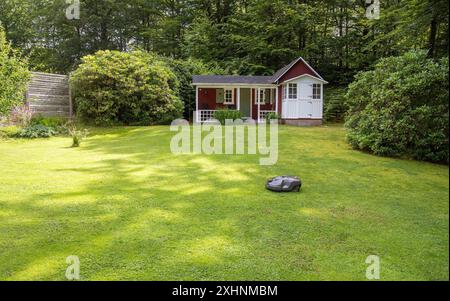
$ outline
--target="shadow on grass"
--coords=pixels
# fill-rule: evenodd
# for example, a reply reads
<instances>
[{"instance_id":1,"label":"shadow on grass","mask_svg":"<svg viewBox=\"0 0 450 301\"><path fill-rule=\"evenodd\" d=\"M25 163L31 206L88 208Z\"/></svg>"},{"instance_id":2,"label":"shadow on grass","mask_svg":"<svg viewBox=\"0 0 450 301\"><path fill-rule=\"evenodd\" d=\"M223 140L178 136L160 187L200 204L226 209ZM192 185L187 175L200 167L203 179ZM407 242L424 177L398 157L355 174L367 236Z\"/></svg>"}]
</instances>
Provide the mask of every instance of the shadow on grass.
<instances>
[{"instance_id":1,"label":"shadow on grass","mask_svg":"<svg viewBox=\"0 0 450 301\"><path fill-rule=\"evenodd\" d=\"M2 268L2 279L63 279L66 266L65 258L70 255L80 256L82 279L197 280L275 280L320 279L330 275L336 275L348 279L364 279L364 254L386 254L390 256L403 256L407 250L401 250L397 255L389 255L397 247L387 244L380 234L380 229L389 229L397 216L390 216L375 210L372 203L382 197L378 190L379 178L370 186L371 170L362 170L342 185L342 178L350 171L355 172L363 165L371 165L365 158L345 158L345 152L329 154L312 150L306 156L287 147L293 138L281 143L281 161L278 166L260 167L256 156L234 156L172 155L169 149L171 134L166 127L103 129L86 140L78 151L91 160L84 162L68 162L68 168L55 168L55 174L70 175L88 180L73 189L49 193L37 192L20 202L6 204L4 210L22 216L20 220L9 219L5 234L12 243L2 246L2 255L17 259L14 263ZM278 174L295 174L300 172L310 181L300 194L275 194L264 190L265 179ZM429 270L421 263L408 267L421 277L429 277ZM340 271L336 269L334 255L340 258ZM365 198L359 205L352 202ZM403 226L414 226L412 221Z\"/></svg>"}]
</instances>

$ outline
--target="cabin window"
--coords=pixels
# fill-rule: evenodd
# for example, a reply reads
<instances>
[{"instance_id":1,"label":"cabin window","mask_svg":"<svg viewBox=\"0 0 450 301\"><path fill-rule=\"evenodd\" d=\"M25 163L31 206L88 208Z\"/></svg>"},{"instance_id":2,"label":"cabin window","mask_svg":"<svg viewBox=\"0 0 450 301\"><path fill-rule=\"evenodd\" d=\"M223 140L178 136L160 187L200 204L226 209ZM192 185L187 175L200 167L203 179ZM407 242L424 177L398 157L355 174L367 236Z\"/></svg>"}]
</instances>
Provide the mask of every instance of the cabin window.
<instances>
[{"instance_id":1,"label":"cabin window","mask_svg":"<svg viewBox=\"0 0 450 301\"><path fill-rule=\"evenodd\" d=\"M264 104L265 102L265 89L260 89L259 92L259 97L257 97L255 103L258 104Z\"/></svg>"},{"instance_id":2,"label":"cabin window","mask_svg":"<svg viewBox=\"0 0 450 301\"><path fill-rule=\"evenodd\" d=\"M297 84L295 83L289 83L288 86L288 98L291 99L297 99Z\"/></svg>"},{"instance_id":3,"label":"cabin window","mask_svg":"<svg viewBox=\"0 0 450 301\"><path fill-rule=\"evenodd\" d=\"M234 104L234 96L233 89L225 89L224 92L224 104Z\"/></svg>"},{"instance_id":4,"label":"cabin window","mask_svg":"<svg viewBox=\"0 0 450 301\"><path fill-rule=\"evenodd\" d=\"M287 85L285 85L287 84L283 85L283 93L282 97L283 99L287 99L287 93L288 95L287 90Z\"/></svg>"},{"instance_id":5,"label":"cabin window","mask_svg":"<svg viewBox=\"0 0 450 301\"><path fill-rule=\"evenodd\" d=\"M319 84L313 84L313 99L321 99L321 85Z\"/></svg>"}]
</instances>

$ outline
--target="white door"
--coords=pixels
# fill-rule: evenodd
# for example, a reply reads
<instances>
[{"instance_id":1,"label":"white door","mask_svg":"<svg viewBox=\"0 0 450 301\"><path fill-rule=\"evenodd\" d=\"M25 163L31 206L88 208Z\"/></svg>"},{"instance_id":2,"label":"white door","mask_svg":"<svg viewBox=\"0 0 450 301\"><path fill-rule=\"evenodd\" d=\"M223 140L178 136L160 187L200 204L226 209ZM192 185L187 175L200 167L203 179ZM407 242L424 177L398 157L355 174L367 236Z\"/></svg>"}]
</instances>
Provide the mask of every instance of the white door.
<instances>
[{"instance_id":1,"label":"white door","mask_svg":"<svg viewBox=\"0 0 450 301\"><path fill-rule=\"evenodd\" d=\"M302 116L303 114L305 118L311 118L313 113L313 103L312 99L310 100L305 100L304 103L305 103L303 113L302 111Z\"/></svg>"},{"instance_id":2,"label":"white door","mask_svg":"<svg viewBox=\"0 0 450 301\"><path fill-rule=\"evenodd\" d=\"M312 99L313 95L313 88L312 84L308 83L301 83L300 86L300 99L304 100L307 99Z\"/></svg>"},{"instance_id":3,"label":"white door","mask_svg":"<svg viewBox=\"0 0 450 301\"><path fill-rule=\"evenodd\" d=\"M299 117L302 118L311 118L313 113L313 89L312 84L306 83L301 83L300 86L300 91L299 106L300 108L299 113Z\"/></svg>"}]
</instances>

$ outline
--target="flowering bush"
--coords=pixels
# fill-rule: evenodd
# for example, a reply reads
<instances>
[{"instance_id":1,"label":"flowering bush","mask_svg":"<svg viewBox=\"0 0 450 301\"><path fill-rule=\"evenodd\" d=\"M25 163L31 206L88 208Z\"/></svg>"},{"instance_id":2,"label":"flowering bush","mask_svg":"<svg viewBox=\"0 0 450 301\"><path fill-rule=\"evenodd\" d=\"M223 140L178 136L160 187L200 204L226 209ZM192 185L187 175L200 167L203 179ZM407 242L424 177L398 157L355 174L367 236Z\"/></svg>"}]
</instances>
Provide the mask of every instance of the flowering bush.
<instances>
[{"instance_id":1,"label":"flowering bush","mask_svg":"<svg viewBox=\"0 0 450 301\"><path fill-rule=\"evenodd\" d=\"M32 112L29 107L28 105L16 105L18 106L14 106L10 114L10 120L12 123L20 125L24 127L29 125L32 118Z\"/></svg>"}]
</instances>

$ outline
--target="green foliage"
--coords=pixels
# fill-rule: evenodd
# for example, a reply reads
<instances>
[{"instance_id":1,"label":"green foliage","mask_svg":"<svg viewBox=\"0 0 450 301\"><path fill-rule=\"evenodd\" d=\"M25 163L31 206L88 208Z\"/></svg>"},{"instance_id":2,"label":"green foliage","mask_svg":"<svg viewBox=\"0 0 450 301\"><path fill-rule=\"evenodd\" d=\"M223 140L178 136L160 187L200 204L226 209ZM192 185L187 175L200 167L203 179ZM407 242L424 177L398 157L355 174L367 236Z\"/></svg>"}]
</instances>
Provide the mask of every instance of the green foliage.
<instances>
[{"instance_id":1,"label":"green foliage","mask_svg":"<svg viewBox=\"0 0 450 301\"><path fill-rule=\"evenodd\" d=\"M218 120L223 126L225 124L225 120L234 120L242 118L242 113L239 111L235 110L221 109L223 110L218 110L214 112L214 119Z\"/></svg>"},{"instance_id":2,"label":"green foliage","mask_svg":"<svg viewBox=\"0 0 450 301\"><path fill-rule=\"evenodd\" d=\"M119 0L97 1L90 0L82 1L80 20L68 20L65 15L67 4L62 0L55 1L41 0L1 0L0 5L0 20L7 29L7 38L30 57L30 63L34 70L66 73L79 64L83 56L107 49L125 51L131 46L155 52L164 56L184 59L191 57L207 62L215 62L231 73L268 75L301 54L305 58L333 84L347 84L356 72L370 68L379 58L401 54L410 49L426 49L437 57L448 56L448 0L381 1L381 15L379 19L369 19L365 16L366 2L352 0L338 1L234 0L209 1Z\"/></svg>"},{"instance_id":3,"label":"green foliage","mask_svg":"<svg viewBox=\"0 0 450 301\"><path fill-rule=\"evenodd\" d=\"M0 138L12 138L17 136L22 129L22 128L18 126L13 125L11 126L0 127Z\"/></svg>"},{"instance_id":4,"label":"green foliage","mask_svg":"<svg viewBox=\"0 0 450 301\"><path fill-rule=\"evenodd\" d=\"M267 123L270 123L270 120L276 119L278 120L280 118L278 114L274 112L270 112L266 114L265 118Z\"/></svg>"},{"instance_id":5,"label":"green foliage","mask_svg":"<svg viewBox=\"0 0 450 301\"><path fill-rule=\"evenodd\" d=\"M13 107L24 102L24 95L26 91L28 82L31 76L28 70L27 61L21 58L17 51L12 48L10 43L6 42L6 37L3 29L0 25L0 115L8 115Z\"/></svg>"},{"instance_id":6,"label":"green foliage","mask_svg":"<svg viewBox=\"0 0 450 301\"><path fill-rule=\"evenodd\" d=\"M88 130L86 129L80 130L78 129L74 126L73 126L69 129L69 133L72 138L72 147L79 147L83 139L87 137L88 133Z\"/></svg>"},{"instance_id":7,"label":"green foliage","mask_svg":"<svg viewBox=\"0 0 450 301\"><path fill-rule=\"evenodd\" d=\"M139 51L128 53L116 51L99 51L94 55L90 55L83 58L83 62L71 77L71 84L74 92L74 102L79 116L87 121L92 121L96 124L107 125L116 123L129 124L147 124L166 123L179 117L182 111L182 104L177 95L178 83L175 75L166 64L153 55Z\"/></svg>"},{"instance_id":8,"label":"green foliage","mask_svg":"<svg viewBox=\"0 0 450 301\"><path fill-rule=\"evenodd\" d=\"M58 117L45 117L39 114L40 115L34 115L31 119L30 124L35 125L39 125L37 124L43 125L49 127L56 128L64 125L67 121L67 119Z\"/></svg>"},{"instance_id":9,"label":"green foliage","mask_svg":"<svg viewBox=\"0 0 450 301\"><path fill-rule=\"evenodd\" d=\"M225 72L215 64L211 64L207 65L198 60L192 59L185 60L171 59L166 59L168 64L174 73L175 73L179 83L179 91L178 89L179 96L182 101L184 105L184 116L187 120L192 118L192 113L195 109L195 88L192 84L192 75L219 74L224 74Z\"/></svg>"},{"instance_id":10,"label":"green foliage","mask_svg":"<svg viewBox=\"0 0 450 301\"><path fill-rule=\"evenodd\" d=\"M30 125L42 125L49 128L53 129L58 135L68 135L69 133L69 129L72 125L71 121L65 118L55 117L45 117L41 115L36 115L31 118Z\"/></svg>"},{"instance_id":11,"label":"green foliage","mask_svg":"<svg viewBox=\"0 0 450 301\"><path fill-rule=\"evenodd\" d=\"M63 118L49 117L44 117L41 115L32 116L27 106L14 107L10 120L16 124L16 126L0 127L0 137L19 138L34 138L49 137L57 135L65 135L69 133L68 129L71 122Z\"/></svg>"},{"instance_id":12,"label":"green foliage","mask_svg":"<svg viewBox=\"0 0 450 301\"><path fill-rule=\"evenodd\" d=\"M381 1L381 15L379 20L367 20L365 26L371 26L381 33L377 34L366 34L369 43L364 50L379 56L399 55L410 49L426 49L429 55L437 57L448 56L448 38L449 2L446 0L411 0L407 1Z\"/></svg>"},{"instance_id":13,"label":"green foliage","mask_svg":"<svg viewBox=\"0 0 450 301\"><path fill-rule=\"evenodd\" d=\"M449 162L449 151L448 147L449 139L449 96L448 57L437 62L427 58L425 52L411 52L399 57L392 57L381 60L374 70L358 74L354 83L349 86L349 90L346 96L349 109L346 124L348 131L348 141L355 148L370 151L378 155L395 156L410 156L416 159L438 162Z\"/></svg>"},{"instance_id":14,"label":"green foliage","mask_svg":"<svg viewBox=\"0 0 450 301\"><path fill-rule=\"evenodd\" d=\"M325 121L339 122L343 120L346 112L348 108L346 102L345 93L346 95L346 88L342 87L330 86L326 85L324 88L324 96L323 113L323 117Z\"/></svg>"},{"instance_id":15,"label":"green foliage","mask_svg":"<svg viewBox=\"0 0 450 301\"><path fill-rule=\"evenodd\" d=\"M35 125L30 125L20 131L17 135L17 137L22 138L27 138L31 139L38 138L47 138L53 136L57 134L56 130L50 127L49 127L39 124Z\"/></svg>"}]
</instances>

